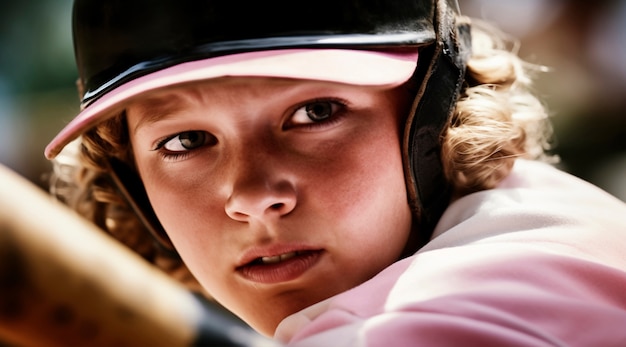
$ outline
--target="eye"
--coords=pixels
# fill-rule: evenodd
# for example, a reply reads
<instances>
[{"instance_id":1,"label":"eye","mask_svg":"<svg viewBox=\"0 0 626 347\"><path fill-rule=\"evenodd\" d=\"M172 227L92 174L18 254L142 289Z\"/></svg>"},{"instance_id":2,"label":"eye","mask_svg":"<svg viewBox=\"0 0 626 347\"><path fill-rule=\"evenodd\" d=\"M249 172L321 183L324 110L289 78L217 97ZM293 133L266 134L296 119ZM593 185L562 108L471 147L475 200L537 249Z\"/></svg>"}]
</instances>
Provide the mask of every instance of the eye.
<instances>
[{"instance_id":1,"label":"eye","mask_svg":"<svg viewBox=\"0 0 626 347\"><path fill-rule=\"evenodd\" d=\"M291 126L295 126L319 123L325 122L331 120L341 108L342 104L334 101L326 100L321 101L316 101L308 103L297 109L294 113L289 122Z\"/></svg>"},{"instance_id":2,"label":"eye","mask_svg":"<svg viewBox=\"0 0 626 347\"><path fill-rule=\"evenodd\" d=\"M180 152L185 152L193 150L203 146L215 144L218 140L212 135L203 131L186 131L178 134L172 137L167 138L157 145L157 150L162 149L166 151L175 153Z\"/></svg>"}]
</instances>

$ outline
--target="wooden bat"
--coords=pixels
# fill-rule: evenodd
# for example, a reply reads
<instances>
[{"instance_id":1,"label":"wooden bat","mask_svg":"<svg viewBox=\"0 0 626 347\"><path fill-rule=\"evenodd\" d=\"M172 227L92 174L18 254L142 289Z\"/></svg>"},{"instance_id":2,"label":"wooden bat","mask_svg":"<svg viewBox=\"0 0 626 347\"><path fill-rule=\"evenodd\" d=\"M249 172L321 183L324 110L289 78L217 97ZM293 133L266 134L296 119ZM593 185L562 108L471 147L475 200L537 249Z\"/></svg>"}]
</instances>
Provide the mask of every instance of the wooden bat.
<instances>
[{"instance_id":1,"label":"wooden bat","mask_svg":"<svg viewBox=\"0 0 626 347\"><path fill-rule=\"evenodd\" d=\"M236 319L198 297L63 205L24 178L0 165L0 341L25 347L94 346L277 346L274 342L264 338Z\"/></svg>"}]
</instances>

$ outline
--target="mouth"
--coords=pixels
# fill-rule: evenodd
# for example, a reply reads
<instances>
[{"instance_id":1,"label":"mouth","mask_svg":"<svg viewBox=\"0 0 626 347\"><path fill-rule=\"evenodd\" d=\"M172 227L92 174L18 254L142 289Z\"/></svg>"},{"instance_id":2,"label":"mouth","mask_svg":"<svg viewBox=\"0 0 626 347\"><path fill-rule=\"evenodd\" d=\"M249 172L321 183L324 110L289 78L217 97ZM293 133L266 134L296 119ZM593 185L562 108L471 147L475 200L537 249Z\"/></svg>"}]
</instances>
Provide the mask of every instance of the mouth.
<instances>
[{"instance_id":1,"label":"mouth","mask_svg":"<svg viewBox=\"0 0 626 347\"><path fill-rule=\"evenodd\" d=\"M298 278L318 263L323 253L323 250L304 250L300 251L292 251L275 255L257 257L250 261L236 268L236 271L243 277L248 280L259 283L276 283L289 281Z\"/></svg>"}]
</instances>

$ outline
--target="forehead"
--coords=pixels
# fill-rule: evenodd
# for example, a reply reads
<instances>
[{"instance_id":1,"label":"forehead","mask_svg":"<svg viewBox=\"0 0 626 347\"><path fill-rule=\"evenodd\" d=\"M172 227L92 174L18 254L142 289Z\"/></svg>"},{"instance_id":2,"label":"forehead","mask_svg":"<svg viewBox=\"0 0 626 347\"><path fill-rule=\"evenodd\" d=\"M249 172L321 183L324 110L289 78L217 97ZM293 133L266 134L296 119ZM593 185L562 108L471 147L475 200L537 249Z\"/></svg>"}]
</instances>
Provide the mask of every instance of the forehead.
<instances>
[{"instance_id":1,"label":"forehead","mask_svg":"<svg viewBox=\"0 0 626 347\"><path fill-rule=\"evenodd\" d=\"M321 96L327 93L339 95L365 91L372 92L390 89L389 87L358 86L339 83L307 80L280 78L252 77L225 77L167 88L155 91L135 99L127 106L127 110L139 116L139 124L148 124L153 123L186 107L193 105L210 105L217 102L239 104L254 101L267 101L268 95L276 95L283 99L288 99L293 96Z\"/></svg>"},{"instance_id":2,"label":"forehead","mask_svg":"<svg viewBox=\"0 0 626 347\"><path fill-rule=\"evenodd\" d=\"M127 107L127 112L131 112L139 117L138 125L145 125L156 122L190 105L209 102L210 100L229 98L240 96L244 94L248 95L252 92L261 90L267 90L277 86L296 82L275 78L220 78L207 81L185 84L163 89L149 93L133 100ZM237 88L237 95L232 95L233 86ZM301 81L298 83L305 83L308 81Z\"/></svg>"},{"instance_id":3,"label":"forehead","mask_svg":"<svg viewBox=\"0 0 626 347\"><path fill-rule=\"evenodd\" d=\"M136 107L140 109L147 110L158 108L167 110L181 106L187 103L202 101L209 97L218 97L222 98L228 95L232 91L236 89L239 96L260 94L260 93L286 87L304 86L339 85L335 83L321 82L305 80L278 78L254 77L224 77L199 82L184 84L158 90L142 96L132 101L131 107Z\"/></svg>"}]
</instances>

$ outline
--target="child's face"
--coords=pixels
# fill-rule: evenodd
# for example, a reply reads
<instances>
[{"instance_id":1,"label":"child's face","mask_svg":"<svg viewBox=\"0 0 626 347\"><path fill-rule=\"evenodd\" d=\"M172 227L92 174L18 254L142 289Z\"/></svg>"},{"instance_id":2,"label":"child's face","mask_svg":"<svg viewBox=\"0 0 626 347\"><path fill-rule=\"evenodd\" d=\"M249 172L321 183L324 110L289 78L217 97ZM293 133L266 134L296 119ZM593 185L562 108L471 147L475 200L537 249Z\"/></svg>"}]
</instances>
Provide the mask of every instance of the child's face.
<instances>
[{"instance_id":1,"label":"child's face","mask_svg":"<svg viewBox=\"0 0 626 347\"><path fill-rule=\"evenodd\" d=\"M281 319L310 305L364 282L399 258L407 241L411 227L411 214L407 201L400 147L400 125L406 111L407 93L404 89L386 90L317 82L256 78L230 78L161 93L127 108L129 130L136 162L154 210L188 267L212 296L261 332L271 335Z\"/></svg>"}]
</instances>

